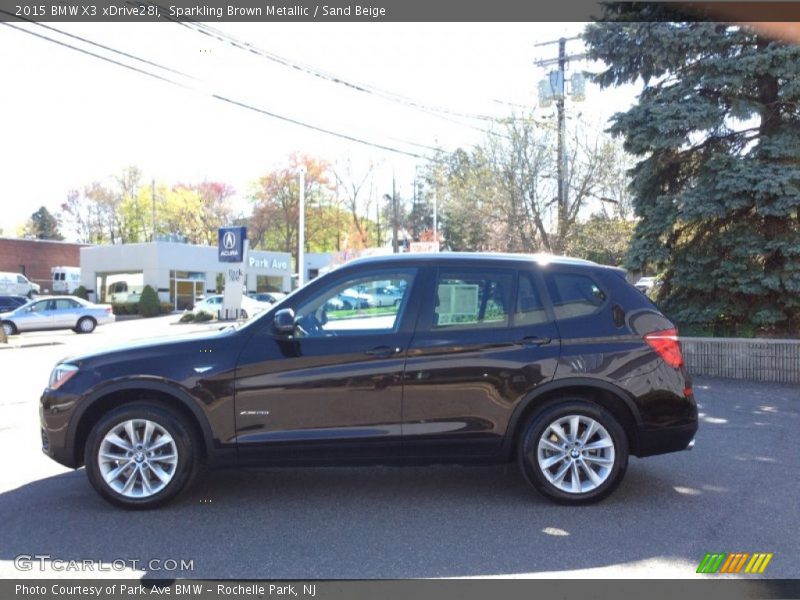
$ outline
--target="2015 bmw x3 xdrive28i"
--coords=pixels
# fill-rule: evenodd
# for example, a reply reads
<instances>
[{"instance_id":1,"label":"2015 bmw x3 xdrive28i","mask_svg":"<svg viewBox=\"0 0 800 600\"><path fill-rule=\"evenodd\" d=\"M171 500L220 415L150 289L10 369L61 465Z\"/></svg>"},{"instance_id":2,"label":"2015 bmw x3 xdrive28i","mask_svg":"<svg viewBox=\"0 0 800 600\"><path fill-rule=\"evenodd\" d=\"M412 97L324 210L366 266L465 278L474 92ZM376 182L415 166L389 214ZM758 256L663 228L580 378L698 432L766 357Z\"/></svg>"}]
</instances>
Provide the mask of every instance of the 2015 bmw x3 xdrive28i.
<instances>
[{"instance_id":1,"label":"2015 bmw x3 xdrive28i","mask_svg":"<svg viewBox=\"0 0 800 600\"><path fill-rule=\"evenodd\" d=\"M107 500L127 508L153 507L170 500L188 485L200 462L216 465L282 465L517 461L526 480L544 495L564 503L584 503L604 498L622 481L630 455L647 456L690 448L697 428L697 410L674 326L643 294L627 283L621 270L574 259L535 256L443 253L434 255L400 255L357 260L311 282L247 324L205 337L133 345L65 360L56 366L40 404L44 453L74 469L84 464L91 484ZM335 300L347 289L366 294L379 288L396 290L398 301L385 306L345 307Z\"/></svg>"}]
</instances>

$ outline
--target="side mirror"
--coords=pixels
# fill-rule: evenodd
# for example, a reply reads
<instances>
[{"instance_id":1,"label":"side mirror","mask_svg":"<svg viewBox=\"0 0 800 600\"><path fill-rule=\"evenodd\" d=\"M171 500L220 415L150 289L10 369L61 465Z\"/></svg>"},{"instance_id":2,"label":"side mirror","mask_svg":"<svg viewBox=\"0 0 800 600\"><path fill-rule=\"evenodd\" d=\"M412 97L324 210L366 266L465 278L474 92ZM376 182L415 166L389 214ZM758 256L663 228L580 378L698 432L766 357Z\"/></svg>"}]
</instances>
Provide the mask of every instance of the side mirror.
<instances>
[{"instance_id":1,"label":"side mirror","mask_svg":"<svg viewBox=\"0 0 800 600\"><path fill-rule=\"evenodd\" d=\"M273 328L279 333L286 334L290 334L294 333L296 327L295 322L295 314L292 308L285 308L276 312L273 319Z\"/></svg>"}]
</instances>

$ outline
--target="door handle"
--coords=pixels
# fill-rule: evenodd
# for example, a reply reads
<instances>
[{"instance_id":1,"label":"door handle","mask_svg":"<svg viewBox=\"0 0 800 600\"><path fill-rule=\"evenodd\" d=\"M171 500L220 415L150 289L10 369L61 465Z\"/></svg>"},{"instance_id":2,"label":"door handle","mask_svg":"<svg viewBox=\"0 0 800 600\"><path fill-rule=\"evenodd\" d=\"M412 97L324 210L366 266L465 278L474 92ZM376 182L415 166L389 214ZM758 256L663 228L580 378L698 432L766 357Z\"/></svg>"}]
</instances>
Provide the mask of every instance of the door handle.
<instances>
[{"instance_id":1,"label":"door handle","mask_svg":"<svg viewBox=\"0 0 800 600\"><path fill-rule=\"evenodd\" d=\"M546 337L534 336L527 336L516 342L520 345L529 346L537 346L549 344L551 342L551 338Z\"/></svg>"},{"instance_id":2,"label":"door handle","mask_svg":"<svg viewBox=\"0 0 800 600\"><path fill-rule=\"evenodd\" d=\"M394 348L387 346L379 346L365 351L365 355L381 358L387 358L393 355L401 352L401 348Z\"/></svg>"}]
</instances>

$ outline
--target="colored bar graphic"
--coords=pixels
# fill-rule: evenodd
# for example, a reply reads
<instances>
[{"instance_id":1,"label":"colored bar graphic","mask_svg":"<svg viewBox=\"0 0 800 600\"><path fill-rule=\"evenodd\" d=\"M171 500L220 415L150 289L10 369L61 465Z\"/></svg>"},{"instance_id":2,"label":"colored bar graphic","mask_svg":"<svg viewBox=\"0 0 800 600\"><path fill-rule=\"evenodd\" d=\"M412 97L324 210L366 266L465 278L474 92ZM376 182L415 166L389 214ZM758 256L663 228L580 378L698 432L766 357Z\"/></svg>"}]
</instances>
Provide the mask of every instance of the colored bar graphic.
<instances>
[{"instance_id":1,"label":"colored bar graphic","mask_svg":"<svg viewBox=\"0 0 800 600\"><path fill-rule=\"evenodd\" d=\"M706 553L698 567L696 573L712 574L716 573L727 574L737 574L742 572L744 566L744 573L751 574L759 574L763 573L774 555L773 553Z\"/></svg>"}]
</instances>

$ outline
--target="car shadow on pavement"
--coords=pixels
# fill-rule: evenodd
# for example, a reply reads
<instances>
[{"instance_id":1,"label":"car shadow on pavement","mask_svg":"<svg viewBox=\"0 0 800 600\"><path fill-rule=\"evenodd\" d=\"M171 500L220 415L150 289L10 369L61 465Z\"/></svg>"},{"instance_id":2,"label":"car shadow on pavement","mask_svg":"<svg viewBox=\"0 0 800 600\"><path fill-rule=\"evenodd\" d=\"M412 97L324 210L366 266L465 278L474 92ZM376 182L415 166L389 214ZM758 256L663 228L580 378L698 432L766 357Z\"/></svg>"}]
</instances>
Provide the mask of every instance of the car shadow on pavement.
<instances>
[{"instance_id":1,"label":"car shadow on pavement","mask_svg":"<svg viewBox=\"0 0 800 600\"><path fill-rule=\"evenodd\" d=\"M163 508L144 512L123 511L107 504L93 492L81 471L46 478L0 495L0 514L6 531L0 560L12 560L19 554L44 554L63 561L112 561L136 559L150 577L369 578L490 576L594 568L676 554L675 540L682 526L673 520L698 502L698 496L676 492L680 469L649 470L636 460L618 492L597 506L569 507L553 504L531 491L513 465L488 467L322 468L209 471L201 474L198 482L174 503ZM194 560L193 570L167 574L147 567L151 559ZM691 562L696 556L677 557Z\"/></svg>"},{"instance_id":2,"label":"car shadow on pavement","mask_svg":"<svg viewBox=\"0 0 800 600\"><path fill-rule=\"evenodd\" d=\"M654 563L671 568L670 576L691 577L706 552L775 552L767 577L794 577L800 570L800 544L796 535L800 463L797 432L800 425L800 395L794 387L697 378L701 425L694 451L632 460L623 483L609 498L596 505L572 507L553 504L531 490L513 464L494 466L360 467L223 470L201 472L195 484L174 502L158 510L139 512L114 509L93 492L82 470L37 480L0 495L0 520L3 524L0 561L11 561L20 554L45 554L64 561L95 561L136 560L147 577L258 578L290 579L509 576L570 571L627 565L641 577L660 576L647 565ZM193 560L193 569L164 573L148 561Z\"/></svg>"}]
</instances>

